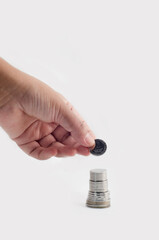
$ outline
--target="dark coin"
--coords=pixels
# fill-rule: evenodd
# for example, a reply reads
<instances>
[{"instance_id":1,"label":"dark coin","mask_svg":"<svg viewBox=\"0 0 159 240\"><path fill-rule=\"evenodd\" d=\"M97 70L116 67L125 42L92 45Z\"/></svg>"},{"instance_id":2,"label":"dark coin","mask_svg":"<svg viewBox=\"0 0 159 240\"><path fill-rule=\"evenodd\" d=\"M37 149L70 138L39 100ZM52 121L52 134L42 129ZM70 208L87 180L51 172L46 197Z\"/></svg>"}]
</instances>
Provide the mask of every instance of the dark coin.
<instances>
[{"instance_id":1,"label":"dark coin","mask_svg":"<svg viewBox=\"0 0 159 240\"><path fill-rule=\"evenodd\" d=\"M104 154L107 149L107 145L106 144L103 140L99 139L96 139L95 142L95 146L91 151L90 149L90 153L94 155L99 156L103 154Z\"/></svg>"}]
</instances>

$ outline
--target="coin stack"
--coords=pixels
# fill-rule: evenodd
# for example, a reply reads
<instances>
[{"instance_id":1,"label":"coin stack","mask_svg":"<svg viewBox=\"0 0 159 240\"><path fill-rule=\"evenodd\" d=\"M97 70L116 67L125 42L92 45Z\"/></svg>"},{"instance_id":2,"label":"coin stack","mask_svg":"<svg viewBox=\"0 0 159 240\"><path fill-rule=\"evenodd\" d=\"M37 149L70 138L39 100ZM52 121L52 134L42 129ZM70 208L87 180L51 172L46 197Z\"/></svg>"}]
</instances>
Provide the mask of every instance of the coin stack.
<instances>
[{"instance_id":1,"label":"coin stack","mask_svg":"<svg viewBox=\"0 0 159 240\"><path fill-rule=\"evenodd\" d=\"M110 206L110 195L108 190L108 186L107 173L105 169L94 169L90 171L89 191L86 204L88 207L99 208L105 208Z\"/></svg>"}]
</instances>

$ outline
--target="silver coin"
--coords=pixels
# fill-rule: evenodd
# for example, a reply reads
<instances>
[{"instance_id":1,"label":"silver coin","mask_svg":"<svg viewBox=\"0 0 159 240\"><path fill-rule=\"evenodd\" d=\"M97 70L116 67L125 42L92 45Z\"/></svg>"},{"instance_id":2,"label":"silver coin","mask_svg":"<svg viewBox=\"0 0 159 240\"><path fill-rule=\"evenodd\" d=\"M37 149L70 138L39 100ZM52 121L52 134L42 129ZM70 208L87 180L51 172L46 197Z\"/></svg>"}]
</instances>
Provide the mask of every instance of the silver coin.
<instances>
[{"instance_id":1,"label":"silver coin","mask_svg":"<svg viewBox=\"0 0 159 240\"><path fill-rule=\"evenodd\" d=\"M99 192L101 193L93 192L89 191L88 197L88 201L97 202L104 202L110 200L110 195L109 191L105 192Z\"/></svg>"},{"instance_id":2,"label":"silver coin","mask_svg":"<svg viewBox=\"0 0 159 240\"><path fill-rule=\"evenodd\" d=\"M108 181L106 180L98 182L95 182L90 180L89 183L89 190L93 192L104 192L108 191Z\"/></svg>"},{"instance_id":3,"label":"silver coin","mask_svg":"<svg viewBox=\"0 0 159 240\"><path fill-rule=\"evenodd\" d=\"M93 202L87 201L86 205L89 207L94 208L105 208L110 207L110 199L109 201L100 203L98 202Z\"/></svg>"},{"instance_id":4,"label":"silver coin","mask_svg":"<svg viewBox=\"0 0 159 240\"><path fill-rule=\"evenodd\" d=\"M95 181L102 181L107 180L107 173L106 169L92 169L90 172L90 180Z\"/></svg>"}]
</instances>

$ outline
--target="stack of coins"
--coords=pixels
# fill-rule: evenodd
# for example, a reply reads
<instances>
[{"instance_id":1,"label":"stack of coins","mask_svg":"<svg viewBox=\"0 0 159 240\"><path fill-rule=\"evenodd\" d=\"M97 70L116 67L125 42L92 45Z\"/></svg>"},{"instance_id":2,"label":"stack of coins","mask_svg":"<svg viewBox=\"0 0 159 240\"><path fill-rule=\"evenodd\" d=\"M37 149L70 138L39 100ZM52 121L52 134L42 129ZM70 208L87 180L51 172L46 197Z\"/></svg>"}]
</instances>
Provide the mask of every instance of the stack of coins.
<instances>
[{"instance_id":1,"label":"stack of coins","mask_svg":"<svg viewBox=\"0 0 159 240\"><path fill-rule=\"evenodd\" d=\"M107 173L105 169L94 169L90 171L89 191L86 204L88 207L99 208L105 208L110 206L110 195L108 190L108 186Z\"/></svg>"}]
</instances>

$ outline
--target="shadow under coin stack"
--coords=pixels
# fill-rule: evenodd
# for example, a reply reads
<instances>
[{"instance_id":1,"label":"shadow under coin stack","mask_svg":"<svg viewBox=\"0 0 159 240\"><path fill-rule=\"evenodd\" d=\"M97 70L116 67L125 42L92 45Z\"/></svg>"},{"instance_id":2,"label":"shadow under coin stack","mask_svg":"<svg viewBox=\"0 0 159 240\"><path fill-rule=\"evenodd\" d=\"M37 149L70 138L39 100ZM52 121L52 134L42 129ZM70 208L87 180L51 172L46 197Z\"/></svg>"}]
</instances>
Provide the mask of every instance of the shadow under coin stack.
<instances>
[{"instance_id":1,"label":"shadow under coin stack","mask_svg":"<svg viewBox=\"0 0 159 240\"><path fill-rule=\"evenodd\" d=\"M94 169L90 171L90 175L89 188L88 198L86 204L88 207L99 208L105 208L110 206L110 195L108 190L108 186L107 173L105 169Z\"/></svg>"}]
</instances>

